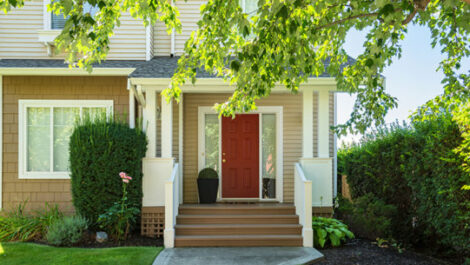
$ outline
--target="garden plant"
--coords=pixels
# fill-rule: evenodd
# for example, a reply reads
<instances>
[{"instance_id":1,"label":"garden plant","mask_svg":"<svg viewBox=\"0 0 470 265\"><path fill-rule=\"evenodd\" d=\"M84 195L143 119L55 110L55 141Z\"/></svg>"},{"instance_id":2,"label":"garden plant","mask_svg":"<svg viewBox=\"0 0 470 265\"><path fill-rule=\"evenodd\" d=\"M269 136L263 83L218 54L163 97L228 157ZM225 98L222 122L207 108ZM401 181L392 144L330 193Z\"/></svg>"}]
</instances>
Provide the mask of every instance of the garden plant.
<instances>
[{"instance_id":1,"label":"garden plant","mask_svg":"<svg viewBox=\"0 0 470 265\"><path fill-rule=\"evenodd\" d=\"M141 210L129 203L128 196L128 184L132 181L132 177L127 175L125 172L121 172L119 175L122 182L122 196L120 200L116 202L108 209L104 213L99 216L98 221L100 227L104 229L114 237L117 241L125 240L128 236L131 226L135 224L137 217Z\"/></svg>"},{"instance_id":2,"label":"garden plant","mask_svg":"<svg viewBox=\"0 0 470 265\"><path fill-rule=\"evenodd\" d=\"M338 220L333 218L319 217L312 217L312 227L314 235L314 239L315 247L323 248L328 243L334 247L338 247L349 238L350 239L354 238L354 234L349 230L347 225Z\"/></svg>"}]
</instances>

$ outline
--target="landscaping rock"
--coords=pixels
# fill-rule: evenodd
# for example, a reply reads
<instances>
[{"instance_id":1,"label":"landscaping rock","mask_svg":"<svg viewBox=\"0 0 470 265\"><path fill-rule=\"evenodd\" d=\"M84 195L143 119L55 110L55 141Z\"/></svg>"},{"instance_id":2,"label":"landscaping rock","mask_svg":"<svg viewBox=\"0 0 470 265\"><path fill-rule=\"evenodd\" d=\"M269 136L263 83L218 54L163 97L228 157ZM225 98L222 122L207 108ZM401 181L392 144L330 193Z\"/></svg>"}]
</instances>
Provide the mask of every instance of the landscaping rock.
<instances>
[{"instance_id":1,"label":"landscaping rock","mask_svg":"<svg viewBox=\"0 0 470 265\"><path fill-rule=\"evenodd\" d=\"M103 243L107 241L108 240L108 236L106 232L97 232L96 235L96 241L99 243Z\"/></svg>"}]
</instances>

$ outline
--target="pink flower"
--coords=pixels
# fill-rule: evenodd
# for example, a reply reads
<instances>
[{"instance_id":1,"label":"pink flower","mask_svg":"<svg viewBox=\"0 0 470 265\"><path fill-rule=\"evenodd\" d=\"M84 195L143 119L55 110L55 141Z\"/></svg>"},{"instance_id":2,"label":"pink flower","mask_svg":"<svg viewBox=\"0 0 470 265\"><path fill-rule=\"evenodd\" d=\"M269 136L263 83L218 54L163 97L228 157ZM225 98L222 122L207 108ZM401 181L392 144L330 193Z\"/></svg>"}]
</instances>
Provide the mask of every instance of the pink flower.
<instances>
[{"instance_id":1,"label":"pink flower","mask_svg":"<svg viewBox=\"0 0 470 265\"><path fill-rule=\"evenodd\" d=\"M129 180L132 180L132 177L131 176L127 176L125 177Z\"/></svg>"},{"instance_id":2,"label":"pink flower","mask_svg":"<svg viewBox=\"0 0 470 265\"><path fill-rule=\"evenodd\" d=\"M126 178L127 174L124 172L120 172L119 174L121 178Z\"/></svg>"},{"instance_id":3,"label":"pink flower","mask_svg":"<svg viewBox=\"0 0 470 265\"><path fill-rule=\"evenodd\" d=\"M125 178L121 180L125 183L129 183L129 179Z\"/></svg>"}]
</instances>

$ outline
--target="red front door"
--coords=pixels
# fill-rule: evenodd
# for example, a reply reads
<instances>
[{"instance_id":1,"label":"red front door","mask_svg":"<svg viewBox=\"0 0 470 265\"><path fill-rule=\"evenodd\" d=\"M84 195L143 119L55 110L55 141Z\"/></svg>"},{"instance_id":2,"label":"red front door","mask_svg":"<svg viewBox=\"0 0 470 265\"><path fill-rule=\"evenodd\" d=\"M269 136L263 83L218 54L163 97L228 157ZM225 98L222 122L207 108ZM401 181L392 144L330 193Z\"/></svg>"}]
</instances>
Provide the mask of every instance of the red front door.
<instances>
[{"instance_id":1,"label":"red front door","mask_svg":"<svg viewBox=\"0 0 470 265\"><path fill-rule=\"evenodd\" d=\"M259 198L259 114L238 114L234 119L227 117L222 117L222 198Z\"/></svg>"}]
</instances>

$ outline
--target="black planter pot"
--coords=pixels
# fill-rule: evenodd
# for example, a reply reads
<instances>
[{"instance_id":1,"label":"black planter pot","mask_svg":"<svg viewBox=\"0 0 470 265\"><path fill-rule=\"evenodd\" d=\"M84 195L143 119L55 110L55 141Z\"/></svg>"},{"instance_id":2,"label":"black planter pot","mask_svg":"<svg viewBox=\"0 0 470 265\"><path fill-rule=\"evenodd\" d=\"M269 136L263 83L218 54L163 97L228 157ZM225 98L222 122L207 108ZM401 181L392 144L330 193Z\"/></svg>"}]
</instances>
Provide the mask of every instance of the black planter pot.
<instances>
[{"instance_id":1,"label":"black planter pot","mask_svg":"<svg viewBox=\"0 0 470 265\"><path fill-rule=\"evenodd\" d=\"M217 179L211 178L213 179L197 179L198 186L199 200L200 203L215 203L217 198L218 186L219 180Z\"/></svg>"}]
</instances>

